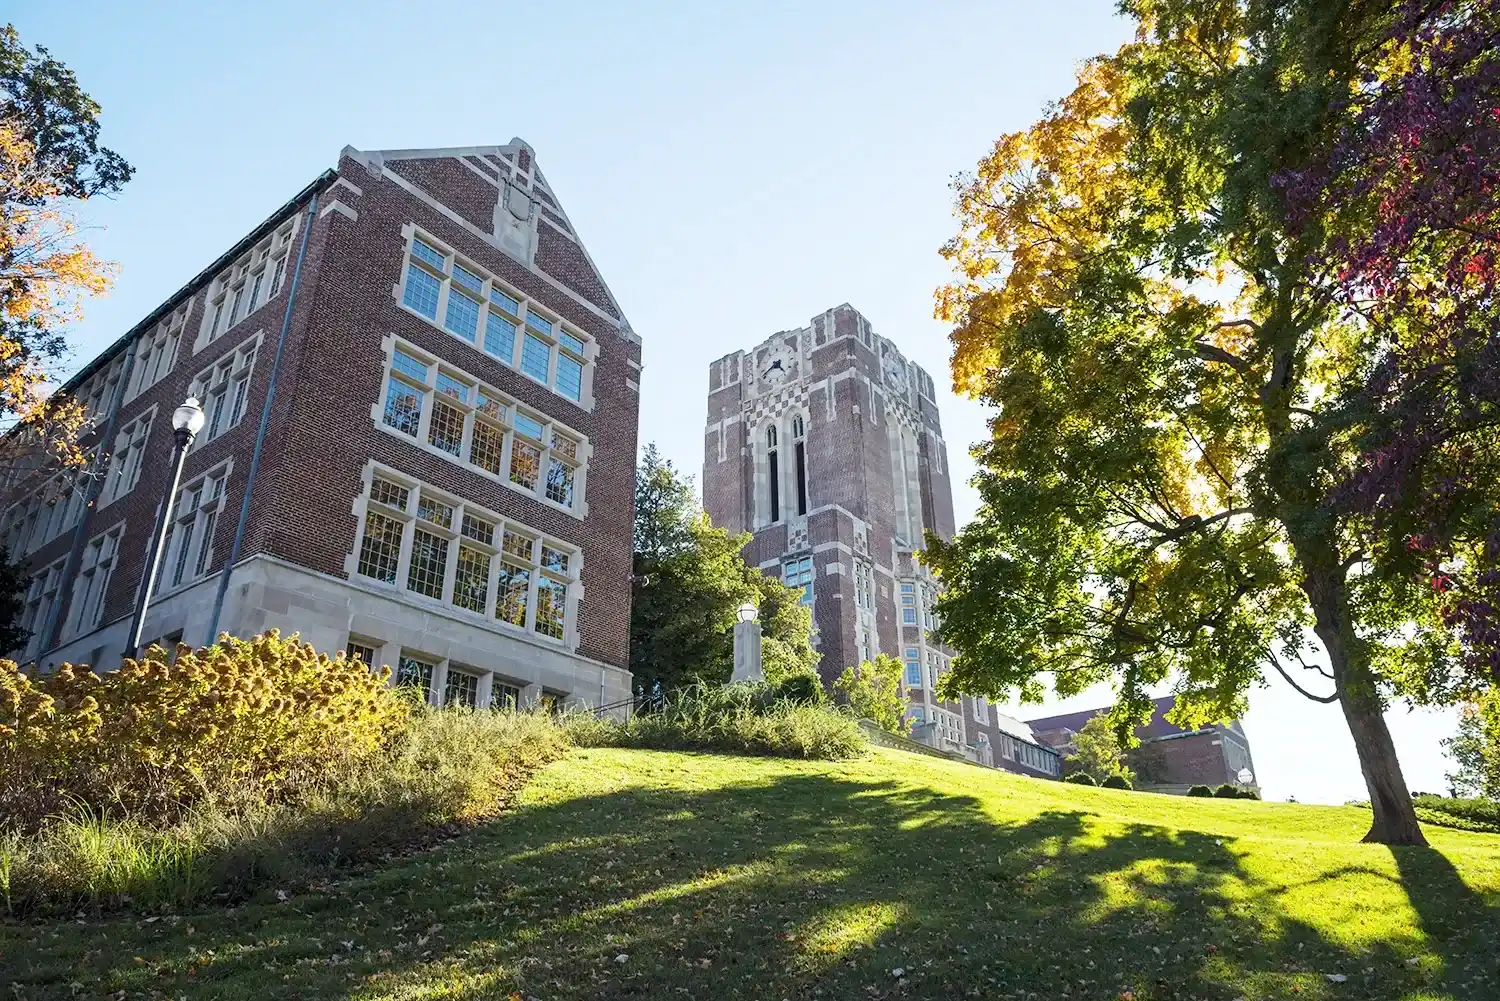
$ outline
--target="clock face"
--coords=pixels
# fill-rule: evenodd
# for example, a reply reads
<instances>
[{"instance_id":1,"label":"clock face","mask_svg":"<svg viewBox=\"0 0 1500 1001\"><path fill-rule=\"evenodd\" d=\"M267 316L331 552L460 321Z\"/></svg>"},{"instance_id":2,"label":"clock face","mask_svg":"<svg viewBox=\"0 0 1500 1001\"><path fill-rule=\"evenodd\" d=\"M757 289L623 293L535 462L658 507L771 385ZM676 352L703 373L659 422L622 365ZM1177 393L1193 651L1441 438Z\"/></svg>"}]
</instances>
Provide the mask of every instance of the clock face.
<instances>
[{"instance_id":1,"label":"clock face","mask_svg":"<svg viewBox=\"0 0 1500 1001\"><path fill-rule=\"evenodd\" d=\"M768 364L762 369L761 377L764 382L775 386L785 381L793 375L794 361L784 353L778 352L771 357Z\"/></svg>"},{"instance_id":2,"label":"clock face","mask_svg":"<svg viewBox=\"0 0 1500 1001\"><path fill-rule=\"evenodd\" d=\"M884 364L884 370L887 380L895 387L904 389L906 385L906 368L895 355L888 355Z\"/></svg>"}]
</instances>

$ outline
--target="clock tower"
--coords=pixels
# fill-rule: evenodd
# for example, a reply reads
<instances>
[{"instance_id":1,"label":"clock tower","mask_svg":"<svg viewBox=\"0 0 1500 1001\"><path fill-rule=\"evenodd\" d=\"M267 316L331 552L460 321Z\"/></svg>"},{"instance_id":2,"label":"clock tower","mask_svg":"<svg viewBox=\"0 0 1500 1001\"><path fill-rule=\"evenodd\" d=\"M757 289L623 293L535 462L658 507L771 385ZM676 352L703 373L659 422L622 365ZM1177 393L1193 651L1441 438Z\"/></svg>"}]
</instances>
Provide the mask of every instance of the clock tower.
<instances>
[{"instance_id":1,"label":"clock tower","mask_svg":"<svg viewBox=\"0 0 1500 1001\"><path fill-rule=\"evenodd\" d=\"M931 609L936 584L917 558L927 532L949 539L955 531L948 462L931 375L905 357L894 341L876 333L868 319L846 303L812 318L806 326L777 332L752 348L731 353L711 364L702 484L705 509L716 526L753 535L744 555L748 562L802 590L813 615L823 678L830 683L845 667L884 653L902 660L907 694L920 739L952 750L979 737L979 721L960 704L938 702L932 689L953 654L933 638Z\"/></svg>"}]
</instances>

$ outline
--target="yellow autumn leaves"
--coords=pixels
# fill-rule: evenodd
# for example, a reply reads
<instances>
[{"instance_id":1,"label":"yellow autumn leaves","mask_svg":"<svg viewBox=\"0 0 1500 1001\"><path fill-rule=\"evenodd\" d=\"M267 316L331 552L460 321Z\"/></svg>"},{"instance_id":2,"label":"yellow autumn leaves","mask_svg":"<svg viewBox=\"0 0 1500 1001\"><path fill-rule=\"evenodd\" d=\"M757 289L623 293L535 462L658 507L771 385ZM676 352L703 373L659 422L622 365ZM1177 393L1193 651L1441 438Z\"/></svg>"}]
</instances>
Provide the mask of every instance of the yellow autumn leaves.
<instances>
[{"instance_id":1,"label":"yellow autumn leaves","mask_svg":"<svg viewBox=\"0 0 1500 1001\"><path fill-rule=\"evenodd\" d=\"M221 795L241 788L268 800L382 748L409 715L406 703L385 684L388 671L376 675L360 662L318 654L295 638L283 639L273 632L247 641L225 638L217 646L195 651L180 646L173 664L160 649L104 675L68 664L40 678L20 671L12 661L0 661L0 773L7 777L0 795L0 827L32 829L47 816L76 803L145 818L167 818L212 790Z\"/></svg>"},{"instance_id":2,"label":"yellow autumn leaves","mask_svg":"<svg viewBox=\"0 0 1500 1001\"><path fill-rule=\"evenodd\" d=\"M974 174L958 183L956 207L962 231L942 248L942 255L954 264L955 279L937 291L937 316L952 323L954 389L973 396L982 390L988 372L1004 364L1003 341L995 332L1021 321L1030 311L1060 307L1070 297L1069 279L1082 261L1104 244L1109 217L1122 210L1129 193L1120 171L1129 133L1122 117L1126 86L1116 60L1098 57L1082 66L1076 88L1027 131L1002 136Z\"/></svg>"}]
</instances>

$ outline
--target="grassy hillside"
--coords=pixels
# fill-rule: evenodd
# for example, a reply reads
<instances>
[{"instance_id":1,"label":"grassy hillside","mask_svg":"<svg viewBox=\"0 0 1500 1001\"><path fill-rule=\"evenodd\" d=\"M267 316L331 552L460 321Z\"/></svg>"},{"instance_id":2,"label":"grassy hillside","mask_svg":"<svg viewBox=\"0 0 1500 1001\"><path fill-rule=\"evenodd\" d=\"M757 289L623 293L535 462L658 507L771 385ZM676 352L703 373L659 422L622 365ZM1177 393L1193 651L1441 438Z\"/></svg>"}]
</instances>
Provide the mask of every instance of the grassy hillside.
<instances>
[{"instance_id":1,"label":"grassy hillside","mask_svg":"<svg viewBox=\"0 0 1500 1001\"><path fill-rule=\"evenodd\" d=\"M1369 815L1353 809L1164 797L1042 782L893 751L835 764L594 749L547 767L512 815L425 855L337 884L216 913L46 925L0 925L0 981L18 1001L81 997L506 999L955 998L1015 999L1500 998L1500 837L1430 829L1431 850L1357 845Z\"/></svg>"}]
</instances>

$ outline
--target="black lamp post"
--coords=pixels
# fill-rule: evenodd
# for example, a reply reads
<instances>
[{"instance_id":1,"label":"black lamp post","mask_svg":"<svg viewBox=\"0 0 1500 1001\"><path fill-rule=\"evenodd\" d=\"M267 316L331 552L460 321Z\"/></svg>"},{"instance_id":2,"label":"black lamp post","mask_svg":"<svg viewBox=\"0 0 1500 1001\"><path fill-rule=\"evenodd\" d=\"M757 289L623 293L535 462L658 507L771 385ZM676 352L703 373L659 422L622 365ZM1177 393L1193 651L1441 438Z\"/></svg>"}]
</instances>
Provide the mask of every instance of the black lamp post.
<instances>
[{"instance_id":1,"label":"black lamp post","mask_svg":"<svg viewBox=\"0 0 1500 1001\"><path fill-rule=\"evenodd\" d=\"M172 422L174 442L173 469L169 485L161 503L151 542L148 565L138 587L136 604L124 653L126 657L135 657L139 650L146 613L164 552L167 526L178 489L187 451L205 422L205 414L196 398L189 397L173 413Z\"/></svg>"}]
</instances>

